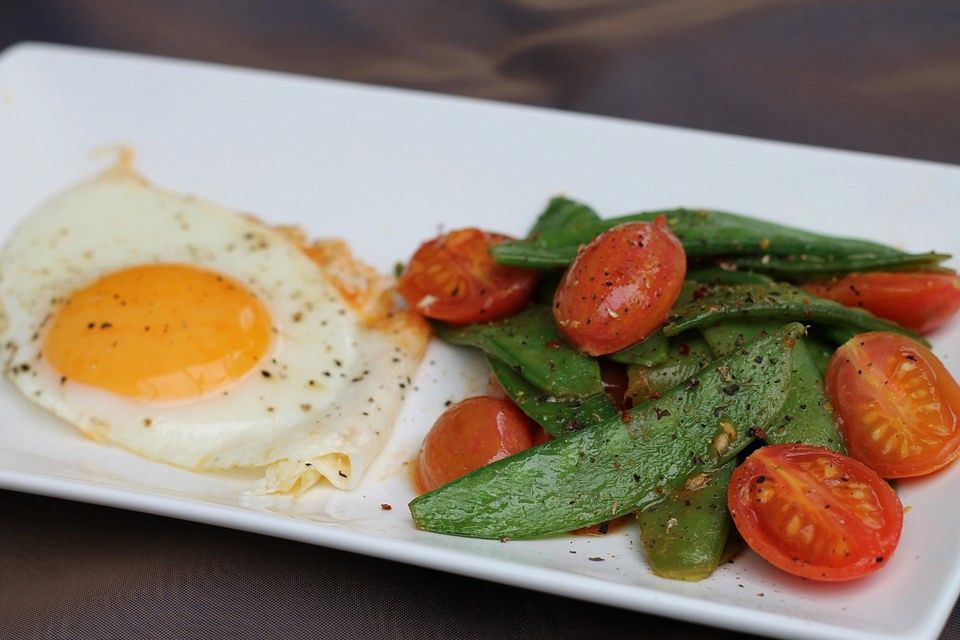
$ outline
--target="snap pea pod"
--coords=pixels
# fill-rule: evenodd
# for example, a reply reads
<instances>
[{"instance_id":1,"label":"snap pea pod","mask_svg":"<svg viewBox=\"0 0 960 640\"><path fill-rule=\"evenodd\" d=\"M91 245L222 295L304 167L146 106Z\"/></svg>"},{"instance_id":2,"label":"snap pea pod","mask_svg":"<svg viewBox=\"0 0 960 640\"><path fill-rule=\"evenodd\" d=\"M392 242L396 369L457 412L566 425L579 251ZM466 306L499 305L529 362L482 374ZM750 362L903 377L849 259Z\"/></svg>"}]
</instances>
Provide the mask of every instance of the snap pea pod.
<instances>
[{"instance_id":1,"label":"snap pea pod","mask_svg":"<svg viewBox=\"0 0 960 640\"><path fill-rule=\"evenodd\" d=\"M629 365L627 370L628 380L627 394L636 402L655 397L687 380L714 359L713 354L702 336L693 331L669 339L667 356L663 361L650 366Z\"/></svg>"},{"instance_id":2,"label":"snap pea pod","mask_svg":"<svg viewBox=\"0 0 960 640\"><path fill-rule=\"evenodd\" d=\"M676 387L659 398L633 408L625 418L616 418L492 463L413 500L409 506L416 525L428 531L484 538L524 538L559 533L598 523L653 505L680 487L693 474L714 470L730 461L751 442L756 429L762 429L780 412L790 382L793 347L805 329L792 323L773 335L750 343L740 351L702 370L688 385Z\"/></svg>"},{"instance_id":3,"label":"snap pea pod","mask_svg":"<svg viewBox=\"0 0 960 640\"><path fill-rule=\"evenodd\" d=\"M555 438L563 437L572 432L616 418L619 413L608 395L604 392L582 399L557 397L546 394L529 383L512 368L492 357L488 357L489 364L499 383L510 398L519 406L522 411L539 424Z\"/></svg>"},{"instance_id":4,"label":"snap pea pod","mask_svg":"<svg viewBox=\"0 0 960 640\"><path fill-rule=\"evenodd\" d=\"M600 221L599 215L588 206L580 202L561 196L556 196L550 200L544 212L540 215L528 234L527 239L535 240L542 235L565 230L572 231L578 230Z\"/></svg>"},{"instance_id":5,"label":"snap pea pod","mask_svg":"<svg viewBox=\"0 0 960 640\"><path fill-rule=\"evenodd\" d=\"M586 398L602 391L598 361L582 354L563 341L557 332L550 308L543 305L533 305L518 314L493 322L463 326L438 325L437 334L441 339L455 344L476 347L513 368L534 386L553 395Z\"/></svg>"},{"instance_id":6,"label":"snap pea pod","mask_svg":"<svg viewBox=\"0 0 960 640\"><path fill-rule=\"evenodd\" d=\"M669 339L660 331L656 331L641 342L607 356L611 360L624 364L648 367L655 366L667 360L669 356Z\"/></svg>"},{"instance_id":7,"label":"snap pea pod","mask_svg":"<svg viewBox=\"0 0 960 640\"><path fill-rule=\"evenodd\" d=\"M766 255L759 257L745 257L735 258L730 262L739 269L762 272L783 280L794 280L799 281L853 272L885 270L893 271L927 270L952 257L948 254L929 252L915 254L902 252L880 252L878 253L857 253L826 255L817 255L801 253L786 255Z\"/></svg>"},{"instance_id":8,"label":"snap pea pod","mask_svg":"<svg viewBox=\"0 0 960 640\"><path fill-rule=\"evenodd\" d=\"M492 248L491 252L498 263L540 269L566 266L573 260L580 246L588 242L601 233L620 224L639 221L649 222L664 214L670 228L683 244L688 257L699 258L742 256L757 256L755 262L761 266L773 256L783 257L820 256L833 259L854 254L865 264L872 262L875 269L902 263L935 264L945 258L937 254L921 254L912 256L888 246L868 241L822 235L757 219L721 211L679 208L667 210L644 212L591 222L583 220L577 225L540 232L536 238L505 243Z\"/></svg>"},{"instance_id":9,"label":"snap pea pod","mask_svg":"<svg viewBox=\"0 0 960 640\"><path fill-rule=\"evenodd\" d=\"M890 331L908 336L922 344L926 344L920 336L896 324L879 318L864 310L845 306L835 302L814 296L800 289L784 283L769 284L737 285L715 287L701 299L674 307L663 330L665 335L670 336L693 329L708 326L728 320L775 320L784 322L793 321L844 326L858 331Z\"/></svg>"},{"instance_id":10,"label":"snap pea pod","mask_svg":"<svg viewBox=\"0 0 960 640\"><path fill-rule=\"evenodd\" d=\"M846 450L842 436L837 427L833 411L824 390L822 375L807 347L807 338L798 339L794 352L792 383L782 411L763 432L763 439L770 444L801 443L824 447L845 454ZM733 352L744 343L776 331L780 325L770 322L729 321L717 326L703 328L703 335L717 357Z\"/></svg>"},{"instance_id":11,"label":"snap pea pod","mask_svg":"<svg viewBox=\"0 0 960 640\"><path fill-rule=\"evenodd\" d=\"M703 267L705 268L687 269L686 278L707 285L722 285L745 284L770 283L774 280L766 275L749 271L729 270L716 267Z\"/></svg>"},{"instance_id":12,"label":"snap pea pod","mask_svg":"<svg viewBox=\"0 0 960 640\"><path fill-rule=\"evenodd\" d=\"M727 491L731 475L737 464L735 458L710 474L699 474L689 479L686 484L662 502L637 512L641 538L647 561L654 573L662 577L677 580L694 581L709 577L717 567L723 556L731 526L731 519L727 506Z\"/></svg>"}]
</instances>

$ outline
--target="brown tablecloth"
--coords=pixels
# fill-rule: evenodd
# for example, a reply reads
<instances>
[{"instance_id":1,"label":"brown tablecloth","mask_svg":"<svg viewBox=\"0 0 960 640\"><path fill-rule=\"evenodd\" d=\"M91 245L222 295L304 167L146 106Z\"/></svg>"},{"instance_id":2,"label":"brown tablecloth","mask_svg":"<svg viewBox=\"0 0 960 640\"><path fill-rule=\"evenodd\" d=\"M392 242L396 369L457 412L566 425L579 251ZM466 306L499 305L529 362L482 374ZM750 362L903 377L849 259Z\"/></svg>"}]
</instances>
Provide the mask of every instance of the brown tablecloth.
<instances>
[{"instance_id":1,"label":"brown tablecloth","mask_svg":"<svg viewBox=\"0 0 960 640\"><path fill-rule=\"evenodd\" d=\"M11 1L0 4L0 47L26 38L123 49L515 101L799 142L960 163L960 4L955 0L680 0L645 2L598 0L407 1L221 0L152 2L51 0L43 2ZM733 633L602 607L320 548L152 516L0 491L0 638L537 638L736 637ZM944 637L960 638L960 612L956 612Z\"/></svg>"}]
</instances>

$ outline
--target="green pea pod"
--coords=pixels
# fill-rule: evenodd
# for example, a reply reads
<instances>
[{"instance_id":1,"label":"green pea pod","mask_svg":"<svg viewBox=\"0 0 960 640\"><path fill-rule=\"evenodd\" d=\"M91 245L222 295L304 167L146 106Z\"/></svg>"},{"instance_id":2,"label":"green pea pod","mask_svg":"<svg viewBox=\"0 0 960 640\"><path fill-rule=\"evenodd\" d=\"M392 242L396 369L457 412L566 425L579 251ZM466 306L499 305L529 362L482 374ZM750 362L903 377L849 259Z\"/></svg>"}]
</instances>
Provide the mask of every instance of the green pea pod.
<instances>
[{"instance_id":1,"label":"green pea pod","mask_svg":"<svg viewBox=\"0 0 960 640\"><path fill-rule=\"evenodd\" d=\"M731 526L731 519L727 506L727 491L731 475L737 464L735 458L710 474L699 474L689 479L685 485L662 502L637 512L641 538L647 561L654 573L665 578L689 581L701 580L712 574L722 559Z\"/></svg>"},{"instance_id":2,"label":"green pea pod","mask_svg":"<svg viewBox=\"0 0 960 640\"><path fill-rule=\"evenodd\" d=\"M653 505L682 486L691 475L714 470L730 461L752 441L754 432L765 427L781 410L791 378L793 347L805 329L794 323L771 336L754 341L735 354L703 369L686 385L671 390L658 399L634 407L625 418L617 418L492 463L413 500L409 505L414 522L423 530L483 538L525 538L559 533L602 522Z\"/></svg>"},{"instance_id":3,"label":"green pea pod","mask_svg":"<svg viewBox=\"0 0 960 640\"><path fill-rule=\"evenodd\" d=\"M778 283L772 284L736 285L716 287L701 299L674 307L662 332L669 337L692 329L705 327L730 320L775 320L779 322L791 322L818 323L848 327L857 331L890 331L908 336L924 345L928 344L922 337L894 323L879 318L864 310L845 306L830 300L819 298L791 285Z\"/></svg>"},{"instance_id":4,"label":"green pea pod","mask_svg":"<svg viewBox=\"0 0 960 640\"><path fill-rule=\"evenodd\" d=\"M527 236L531 240L535 240L543 235L561 231L575 231L587 227L600 221L600 217L589 206L562 196L558 196L551 199L547 207L537 220Z\"/></svg>"},{"instance_id":5,"label":"green pea pod","mask_svg":"<svg viewBox=\"0 0 960 640\"><path fill-rule=\"evenodd\" d=\"M585 398L602 392L598 361L580 353L563 341L557 332L550 308L543 305L533 305L518 314L493 322L463 326L438 325L437 334L441 339L454 344L476 347L511 367L536 387L552 395Z\"/></svg>"},{"instance_id":6,"label":"green pea pod","mask_svg":"<svg viewBox=\"0 0 960 640\"><path fill-rule=\"evenodd\" d=\"M666 216L667 224L682 243L689 258L700 259L756 256L755 260L745 262L743 266L767 272L774 257L800 262L811 256L821 257L840 265L844 256L857 256L852 262L862 265L850 270L877 269L900 265L924 266L939 263L946 257L939 254L907 254L891 247L868 241L822 235L753 218L721 211L681 208L668 210L644 212L591 222L584 219L577 225L551 228L538 234L536 238L505 243L492 248L492 253L498 263L540 269L566 266L574 259L580 246L587 243L604 231L627 222L649 222L661 215Z\"/></svg>"},{"instance_id":7,"label":"green pea pod","mask_svg":"<svg viewBox=\"0 0 960 640\"><path fill-rule=\"evenodd\" d=\"M608 395L602 392L584 399L567 398L551 396L533 386L511 368L494 358L488 358L492 371L508 396L519 406L521 410L538 423L555 438L563 437L572 432L616 418L619 413Z\"/></svg>"},{"instance_id":8,"label":"green pea pod","mask_svg":"<svg viewBox=\"0 0 960 640\"><path fill-rule=\"evenodd\" d=\"M768 444L799 443L820 446L845 454L846 450L843 438L837 426L833 410L824 391L822 375L807 346L807 338L801 338L795 346L791 387L782 411L763 432L763 438ZM703 328L703 334L717 357L733 352L745 343L774 332L779 328L777 324L769 322L728 321L719 326Z\"/></svg>"},{"instance_id":9,"label":"green pea pod","mask_svg":"<svg viewBox=\"0 0 960 640\"><path fill-rule=\"evenodd\" d=\"M704 339L696 332L689 332L670 339L666 359L652 366L629 365L627 370L628 380L628 393L635 403L657 396L689 379L714 358L713 354Z\"/></svg>"},{"instance_id":10,"label":"green pea pod","mask_svg":"<svg viewBox=\"0 0 960 640\"><path fill-rule=\"evenodd\" d=\"M854 272L875 271L881 270L900 271L927 270L950 258L949 254L930 252L916 254L901 252L866 252L823 256L801 253L777 256L773 255L766 255L758 257L745 257L733 259L731 263L739 269L762 272L783 280L801 281Z\"/></svg>"},{"instance_id":11,"label":"green pea pod","mask_svg":"<svg viewBox=\"0 0 960 640\"><path fill-rule=\"evenodd\" d=\"M766 275L749 271L729 270L716 267L704 267L706 268L688 269L686 274L686 278L703 284L710 285L757 284L773 282L773 279Z\"/></svg>"},{"instance_id":12,"label":"green pea pod","mask_svg":"<svg viewBox=\"0 0 960 640\"><path fill-rule=\"evenodd\" d=\"M669 340L661 331L657 331L642 341L622 350L609 355L608 359L624 364L651 367L662 363L668 359L670 351Z\"/></svg>"}]
</instances>

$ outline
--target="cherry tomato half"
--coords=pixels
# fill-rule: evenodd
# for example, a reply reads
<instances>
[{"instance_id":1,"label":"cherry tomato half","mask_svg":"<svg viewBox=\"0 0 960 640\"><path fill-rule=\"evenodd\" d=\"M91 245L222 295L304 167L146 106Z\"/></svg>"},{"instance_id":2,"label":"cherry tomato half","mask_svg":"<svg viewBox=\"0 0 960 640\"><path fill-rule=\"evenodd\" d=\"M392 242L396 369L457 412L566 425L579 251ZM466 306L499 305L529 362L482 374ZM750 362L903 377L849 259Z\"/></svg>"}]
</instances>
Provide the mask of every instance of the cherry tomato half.
<instances>
[{"instance_id":1,"label":"cherry tomato half","mask_svg":"<svg viewBox=\"0 0 960 640\"><path fill-rule=\"evenodd\" d=\"M534 446L534 429L538 426L510 401L486 396L477 396L462 401L452 406L441 414L426 437L418 460L417 479L422 491L430 491L485 465Z\"/></svg>"},{"instance_id":2,"label":"cherry tomato half","mask_svg":"<svg viewBox=\"0 0 960 640\"><path fill-rule=\"evenodd\" d=\"M904 336L885 332L871 332L855 336L837 350L830 362L825 377L826 388L841 424L849 454L886 478L909 477L927 474L945 466L960 456L960 387L943 365L928 349Z\"/></svg>"},{"instance_id":3,"label":"cherry tomato half","mask_svg":"<svg viewBox=\"0 0 960 640\"><path fill-rule=\"evenodd\" d=\"M511 240L508 236L486 232L473 227L449 232L422 244L416 251L399 279L398 290L410 307L427 317L457 325L501 318L518 312L532 296L537 280L536 271L495 264L489 252L490 247Z\"/></svg>"},{"instance_id":4,"label":"cherry tomato half","mask_svg":"<svg viewBox=\"0 0 960 640\"><path fill-rule=\"evenodd\" d=\"M815 295L836 301L848 306L859 307L921 333L927 333L939 327L960 309L960 277L951 273L901 273L869 272L854 274L823 281L804 284L802 288Z\"/></svg>"},{"instance_id":5,"label":"cherry tomato half","mask_svg":"<svg viewBox=\"0 0 960 640\"><path fill-rule=\"evenodd\" d=\"M664 322L669 311L679 294L686 271L686 258L682 245L669 229L665 217L661 216L653 223L634 222L620 225L601 234L581 250L564 275L554 297L553 312L560 333L577 348L591 355L603 355L622 349L645 338Z\"/></svg>"},{"instance_id":6,"label":"cherry tomato half","mask_svg":"<svg viewBox=\"0 0 960 640\"><path fill-rule=\"evenodd\" d=\"M738 531L751 549L773 565L792 574L818 581L840 581L853 579L875 571L885 564L897 546L902 528L903 508L894 490L873 471L856 460L824 448L800 444L765 446L753 453L733 473L728 492L728 506Z\"/></svg>"}]
</instances>

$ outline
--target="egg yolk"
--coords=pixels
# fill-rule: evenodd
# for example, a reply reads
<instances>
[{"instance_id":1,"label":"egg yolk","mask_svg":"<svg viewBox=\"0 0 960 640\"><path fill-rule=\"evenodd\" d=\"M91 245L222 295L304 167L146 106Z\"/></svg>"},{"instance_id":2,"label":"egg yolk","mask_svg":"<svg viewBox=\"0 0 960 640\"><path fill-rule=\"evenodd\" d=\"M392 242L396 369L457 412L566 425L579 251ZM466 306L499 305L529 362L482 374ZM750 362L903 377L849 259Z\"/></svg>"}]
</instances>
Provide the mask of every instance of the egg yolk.
<instances>
[{"instance_id":1,"label":"egg yolk","mask_svg":"<svg viewBox=\"0 0 960 640\"><path fill-rule=\"evenodd\" d=\"M232 384L253 368L268 351L272 333L270 317L263 303L241 282L220 274L188 265L163 263L136 266L109 273L74 293L52 314L43 337L42 355L67 380L78 382L149 402L191 399Z\"/></svg>"}]
</instances>

